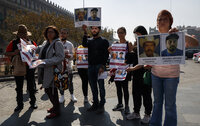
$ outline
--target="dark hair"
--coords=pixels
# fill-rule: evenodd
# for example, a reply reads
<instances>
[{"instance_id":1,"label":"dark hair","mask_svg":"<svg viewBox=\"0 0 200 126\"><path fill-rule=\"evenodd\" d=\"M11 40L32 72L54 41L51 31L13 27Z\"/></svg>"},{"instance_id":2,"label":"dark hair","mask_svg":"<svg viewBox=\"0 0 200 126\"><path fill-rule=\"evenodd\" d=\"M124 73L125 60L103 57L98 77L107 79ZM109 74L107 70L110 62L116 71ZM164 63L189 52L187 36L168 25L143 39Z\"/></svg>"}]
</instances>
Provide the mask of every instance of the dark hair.
<instances>
[{"instance_id":1,"label":"dark hair","mask_svg":"<svg viewBox=\"0 0 200 126\"><path fill-rule=\"evenodd\" d=\"M168 17L170 24L169 28L170 30L173 23L173 18L171 13L167 10L163 10L161 11L160 11L157 17L157 22L158 20L158 19L160 16L164 16Z\"/></svg>"},{"instance_id":2,"label":"dark hair","mask_svg":"<svg viewBox=\"0 0 200 126\"><path fill-rule=\"evenodd\" d=\"M47 33L47 32L49 29L53 29L55 33L55 35L54 39L60 38L59 37L59 32L57 28L55 26L51 25L47 27L46 27L44 31L44 36L46 40L48 40Z\"/></svg>"},{"instance_id":3,"label":"dark hair","mask_svg":"<svg viewBox=\"0 0 200 126\"><path fill-rule=\"evenodd\" d=\"M98 13L98 9L96 8L94 8L90 11L97 11Z\"/></svg>"},{"instance_id":4,"label":"dark hair","mask_svg":"<svg viewBox=\"0 0 200 126\"><path fill-rule=\"evenodd\" d=\"M148 34L146 29L144 28L146 27L139 25L141 26L137 26L133 31L133 33L136 33L137 32L141 34L142 35L147 35Z\"/></svg>"},{"instance_id":5,"label":"dark hair","mask_svg":"<svg viewBox=\"0 0 200 126\"><path fill-rule=\"evenodd\" d=\"M167 40L174 38L174 39L178 40L179 38L180 37L176 34L171 34L167 36L166 39Z\"/></svg>"},{"instance_id":6,"label":"dark hair","mask_svg":"<svg viewBox=\"0 0 200 126\"><path fill-rule=\"evenodd\" d=\"M101 26L95 26L96 27L100 28L98 29L101 30ZM93 28L91 27L95 27L94 26L90 26L91 30Z\"/></svg>"},{"instance_id":7,"label":"dark hair","mask_svg":"<svg viewBox=\"0 0 200 126\"><path fill-rule=\"evenodd\" d=\"M67 28L63 28L59 31L61 32L62 31L66 31L67 33L68 34L69 34L69 30Z\"/></svg>"},{"instance_id":8,"label":"dark hair","mask_svg":"<svg viewBox=\"0 0 200 126\"><path fill-rule=\"evenodd\" d=\"M125 27L121 27L119 28L118 28L117 32L118 34L119 30L123 30L126 35L126 31Z\"/></svg>"}]
</instances>

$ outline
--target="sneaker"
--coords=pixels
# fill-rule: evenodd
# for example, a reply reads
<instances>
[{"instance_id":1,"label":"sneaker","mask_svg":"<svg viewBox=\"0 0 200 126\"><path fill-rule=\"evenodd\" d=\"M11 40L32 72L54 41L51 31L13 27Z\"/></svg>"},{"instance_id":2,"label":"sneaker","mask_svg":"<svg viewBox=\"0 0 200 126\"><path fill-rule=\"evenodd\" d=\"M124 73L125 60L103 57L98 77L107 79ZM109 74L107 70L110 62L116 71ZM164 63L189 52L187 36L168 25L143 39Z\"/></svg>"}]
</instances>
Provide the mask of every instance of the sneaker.
<instances>
[{"instance_id":1,"label":"sneaker","mask_svg":"<svg viewBox=\"0 0 200 126\"><path fill-rule=\"evenodd\" d=\"M125 115L130 114L130 110L128 106L126 106L124 111Z\"/></svg>"},{"instance_id":2,"label":"sneaker","mask_svg":"<svg viewBox=\"0 0 200 126\"><path fill-rule=\"evenodd\" d=\"M99 106L95 113L98 114L100 114L104 112L105 110L104 106Z\"/></svg>"},{"instance_id":3,"label":"sneaker","mask_svg":"<svg viewBox=\"0 0 200 126\"><path fill-rule=\"evenodd\" d=\"M61 95L59 99L59 103L64 103L65 99L64 100L64 95Z\"/></svg>"},{"instance_id":4,"label":"sneaker","mask_svg":"<svg viewBox=\"0 0 200 126\"><path fill-rule=\"evenodd\" d=\"M118 104L111 110L115 111L119 111L123 110L123 104Z\"/></svg>"},{"instance_id":5,"label":"sneaker","mask_svg":"<svg viewBox=\"0 0 200 126\"><path fill-rule=\"evenodd\" d=\"M126 116L128 117L125 117L129 120L136 119L140 119L140 117L141 119L140 114L134 112L132 113Z\"/></svg>"},{"instance_id":6,"label":"sneaker","mask_svg":"<svg viewBox=\"0 0 200 126\"><path fill-rule=\"evenodd\" d=\"M150 120L150 115L146 115L146 113L143 118L142 120L141 118L141 123L148 124Z\"/></svg>"},{"instance_id":7,"label":"sneaker","mask_svg":"<svg viewBox=\"0 0 200 126\"><path fill-rule=\"evenodd\" d=\"M86 95L84 98L84 103L88 103L88 97Z\"/></svg>"},{"instance_id":8,"label":"sneaker","mask_svg":"<svg viewBox=\"0 0 200 126\"><path fill-rule=\"evenodd\" d=\"M72 94L71 95L71 99L73 102L77 102L77 98Z\"/></svg>"},{"instance_id":9,"label":"sneaker","mask_svg":"<svg viewBox=\"0 0 200 126\"><path fill-rule=\"evenodd\" d=\"M92 111L96 111L98 108L98 106L93 104L90 108L87 109L87 111L92 112Z\"/></svg>"}]
</instances>

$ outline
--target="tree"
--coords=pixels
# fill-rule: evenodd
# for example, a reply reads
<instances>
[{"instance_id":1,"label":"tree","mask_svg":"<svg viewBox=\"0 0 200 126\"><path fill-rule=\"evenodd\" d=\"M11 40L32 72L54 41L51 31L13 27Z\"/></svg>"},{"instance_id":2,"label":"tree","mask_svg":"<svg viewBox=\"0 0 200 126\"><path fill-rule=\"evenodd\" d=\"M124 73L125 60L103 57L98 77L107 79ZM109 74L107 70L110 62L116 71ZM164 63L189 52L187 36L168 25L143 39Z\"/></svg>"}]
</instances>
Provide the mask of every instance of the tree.
<instances>
[{"instance_id":1,"label":"tree","mask_svg":"<svg viewBox=\"0 0 200 126\"><path fill-rule=\"evenodd\" d=\"M15 12L9 12L8 15L4 21L4 24L5 22L7 28L0 33L5 41L9 41L13 38L16 37L11 33L17 30L19 24L23 24L27 26L28 30L32 33L31 39L37 43L37 44L41 44L44 41L43 32L46 26L53 25L55 26L60 30L61 28L65 28L69 29L69 34L70 34L68 39L74 43L76 45L78 45L83 42L82 41L83 31L82 32L81 28L75 28L74 25L74 20L66 15L57 15L54 13L50 13L43 12L39 14L32 12L28 12L20 10L19 10ZM110 30L106 28L102 29L102 36L111 41L113 36L113 30Z\"/></svg>"}]
</instances>

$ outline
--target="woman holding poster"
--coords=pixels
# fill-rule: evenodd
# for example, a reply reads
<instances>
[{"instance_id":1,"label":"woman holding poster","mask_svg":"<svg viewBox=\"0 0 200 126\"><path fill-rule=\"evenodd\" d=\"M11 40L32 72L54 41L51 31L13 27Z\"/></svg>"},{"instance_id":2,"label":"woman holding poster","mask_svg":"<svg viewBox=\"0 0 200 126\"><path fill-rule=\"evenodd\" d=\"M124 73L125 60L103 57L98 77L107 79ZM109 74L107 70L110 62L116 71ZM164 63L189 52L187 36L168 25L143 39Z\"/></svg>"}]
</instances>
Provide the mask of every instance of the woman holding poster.
<instances>
[{"instance_id":1,"label":"woman holding poster","mask_svg":"<svg viewBox=\"0 0 200 126\"><path fill-rule=\"evenodd\" d=\"M165 115L164 126L177 126L177 119L176 100L176 96L180 73L180 66L178 65L152 65L152 85L154 97L154 105L153 110L152 117L150 121L150 126L161 126L162 124L163 100L164 102L165 100ZM175 28L171 29L171 27L173 23L173 18L170 12L166 10L161 10L157 17L157 26L160 33L167 33L177 32L179 31ZM196 43L190 43L190 46L194 46L199 45ZM187 38L190 37L186 35L186 46L187 44Z\"/></svg>"},{"instance_id":2,"label":"woman holding poster","mask_svg":"<svg viewBox=\"0 0 200 126\"><path fill-rule=\"evenodd\" d=\"M122 98L124 92L125 109L125 114L129 114L130 113L129 106L129 99L128 82L128 76L126 76L125 80L116 80L115 82L117 91L118 103L113 109L113 111L118 111L123 109ZM132 51L131 50L132 45L126 41L125 37L126 35L126 29L123 27L121 27L117 30L118 36L120 40L121 41L115 43L122 44L126 45L126 50L125 52L126 54ZM119 66L120 62L118 63L118 67L124 66L126 65L125 62L127 59L125 59L125 54L123 57L123 52L118 52L120 53L113 52L114 48L113 50L113 47L109 47L109 52L111 52L112 51L112 55L113 55L111 59L112 60L113 58L113 61L117 60L121 60L123 59L124 61L122 65L120 65ZM117 74L121 73L121 74L124 72L120 71L115 74ZM112 68L115 69L117 68ZM123 94L122 92L123 89Z\"/></svg>"},{"instance_id":3,"label":"woman holding poster","mask_svg":"<svg viewBox=\"0 0 200 126\"><path fill-rule=\"evenodd\" d=\"M77 67L79 76L80 76L82 83L82 90L84 97L84 103L87 103L88 101L88 81L89 83L88 76L88 57L87 59L88 53L88 48L86 48L81 45L76 49L76 58L77 56L76 60L77 58L76 63ZM80 61L80 57L81 57L83 56L83 58L81 58L81 61Z\"/></svg>"},{"instance_id":4,"label":"woman holding poster","mask_svg":"<svg viewBox=\"0 0 200 126\"><path fill-rule=\"evenodd\" d=\"M54 84L54 74L56 69L59 71L63 70L62 69L62 61L64 60L65 56L64 51L64 47L62 43L59 38L59 32L55 26L49 26L45 29L44 34L44 36L46 40L43 44L43 45L38 48L37 50L39 53L39 59L43 59L41 60L45 62L45 64L41 65L39 69L38 70L38 84L42 84L42 88L44 88L46 93L47 94L49 98L51 103L52 103L53 107L47 110L48 113L51 113L45 117L48 119L51 119L56 117L59 116L60 112L60 106L58 96L58 91L55 85Z\"/></svg>"}]
</instances>

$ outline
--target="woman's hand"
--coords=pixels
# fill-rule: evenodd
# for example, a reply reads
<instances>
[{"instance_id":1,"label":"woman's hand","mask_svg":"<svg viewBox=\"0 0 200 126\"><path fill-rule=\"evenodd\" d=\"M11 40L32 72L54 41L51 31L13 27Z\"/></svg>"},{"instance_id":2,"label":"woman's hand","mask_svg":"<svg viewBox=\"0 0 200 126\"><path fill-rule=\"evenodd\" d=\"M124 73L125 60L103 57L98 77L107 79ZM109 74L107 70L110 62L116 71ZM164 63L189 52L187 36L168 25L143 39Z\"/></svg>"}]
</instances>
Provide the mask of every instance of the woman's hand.
<instances>
[{"instance_id":1,"label":"woman's hand","mask_svg":"<svg viewBox=\"0 0 200 126\"><path fill-rule=\"evenodd\" d=\"M125 70L128 72L134 71L134 67L129 67Z\"/></svg>"},{"instance_id":2,"label":"woman's hand","mask_svg":"<svg viewBox=\"0 0 200 126\"><path fill-rule=\"evenodd\" d=\"M112 47L109 47L108 50L109 53L111 53L112 49Z\"/></svg>"},{"instance_id":3,"label":"woman's hand","mask_svg":"<svg viewBox=\"0 0 200 126\"><path fill-rule=\"evenodd\" d=\"M151 69L153 67L149 65L144 65L144 69Z\"/></svg>"},{"instance_id":4,"label":"woman's hand","mask_svg":"<svg viewBox=\"0 0 200 126\"><path fill-rule=\"evenodd\" d=\"M84 34L88 35L87 34L87 25L84 25L83 23L82 28L84 32Z\"/></svg>"},{"instance_id":5,"label":"woman's hand","mask_svg":"<svg viewBox=\"0 0 200 126\"><path fill-rule=\"evenodd\" d=\"M176 28L173 28L169 30L169 33L179 32L180 31Z\"/></svg>"}]
</instances>

